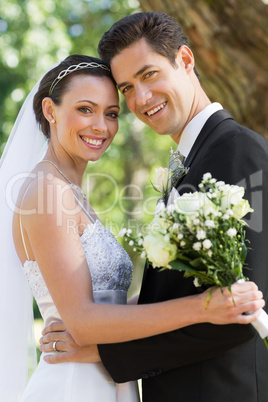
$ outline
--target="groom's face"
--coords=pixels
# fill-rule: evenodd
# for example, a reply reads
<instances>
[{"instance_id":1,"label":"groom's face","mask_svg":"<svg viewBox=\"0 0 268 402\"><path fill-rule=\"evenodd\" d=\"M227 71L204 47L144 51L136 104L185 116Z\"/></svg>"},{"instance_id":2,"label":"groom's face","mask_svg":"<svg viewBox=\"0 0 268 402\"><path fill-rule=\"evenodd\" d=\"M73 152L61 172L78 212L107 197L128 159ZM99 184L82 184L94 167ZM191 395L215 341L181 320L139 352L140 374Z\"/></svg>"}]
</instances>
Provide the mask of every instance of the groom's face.
<instances>
[{"instance_id":1,"label":"groom's face","mask_svg":"<svg viewBox=\"0 0 268 402\"><path fill-rule=\"evenodd\" d=\"M182 131L185 126L191 119L192 106L194 101L195 90L191 80L188 65L185 61L184 53L187 52L183 46L178 50L176 60L176 67L170 63L169 59L155 52L147 43L145 39L142 39L131 46L123 50L111 60L111 67L113 75L120 91L124 95L129 108L138 118L159 134L167 134L171 135L174 141L178 142Z\"/></svg>"}]
</instances>

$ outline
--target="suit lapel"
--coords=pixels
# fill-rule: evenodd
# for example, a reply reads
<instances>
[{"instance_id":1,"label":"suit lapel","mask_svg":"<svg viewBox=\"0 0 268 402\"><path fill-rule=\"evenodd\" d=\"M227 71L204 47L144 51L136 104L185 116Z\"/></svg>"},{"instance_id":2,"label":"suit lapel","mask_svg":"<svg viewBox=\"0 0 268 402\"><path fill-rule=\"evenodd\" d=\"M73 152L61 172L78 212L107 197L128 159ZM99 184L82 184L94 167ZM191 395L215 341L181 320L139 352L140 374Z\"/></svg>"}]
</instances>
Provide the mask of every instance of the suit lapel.
<instances>
[{"instance_id":1,"label":"suit lapel","mask_svg":"<svg viewBox=\"0 0 268 402\"><path fill-rule=\"evenodd\" d=\"M188 156L185 161L185 167L190 167L191 164L193 160L200 148L208 137L223 120L229 119L233 119L229 112L226 110L222 109L214 113L207 121L203 127L194 144Z\"/></svg>"}]
</instances>

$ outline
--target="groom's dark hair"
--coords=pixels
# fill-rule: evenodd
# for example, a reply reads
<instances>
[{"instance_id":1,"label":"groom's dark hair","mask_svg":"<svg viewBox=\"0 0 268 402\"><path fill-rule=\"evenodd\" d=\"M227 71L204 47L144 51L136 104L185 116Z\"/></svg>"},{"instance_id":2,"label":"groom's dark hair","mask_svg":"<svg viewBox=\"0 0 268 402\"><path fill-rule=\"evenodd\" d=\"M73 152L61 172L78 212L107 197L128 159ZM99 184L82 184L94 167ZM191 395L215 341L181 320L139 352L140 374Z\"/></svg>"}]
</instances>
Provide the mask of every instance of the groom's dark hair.
<instances>
[{"instance_id":1,"label":"groom's dark hair","mask_svg":"<svg viewBox=\"0 0 268 402\"><path fill-rule=\"evenodd\" d=\"M154 51L168 58L170 62L173 66L177 66L175 60L178 49L183 45L189 46L187 38L179 25L174 18L164 13L155 11L145 12L136 13L124 17L112 25L110 29L104 34L99 43L98 48L99 55L106 63L110 64L112 58L119 54L124 49L131 46L141 39L144 38ZM195 72L198 77L200 76L195 68Z\"/></svg>"}]
</instances>

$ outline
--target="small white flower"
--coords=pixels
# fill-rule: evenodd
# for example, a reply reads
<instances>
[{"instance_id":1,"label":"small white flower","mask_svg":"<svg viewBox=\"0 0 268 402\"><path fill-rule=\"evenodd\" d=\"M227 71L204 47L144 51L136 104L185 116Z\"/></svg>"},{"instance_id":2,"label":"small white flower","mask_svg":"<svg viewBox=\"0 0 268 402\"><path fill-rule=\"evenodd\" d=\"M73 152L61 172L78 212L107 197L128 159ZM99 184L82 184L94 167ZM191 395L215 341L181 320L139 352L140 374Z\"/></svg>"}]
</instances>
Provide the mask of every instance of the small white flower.
<instances>
[{"instance_id":1,"label":"small white flower","mask_svg":"<svg viewBox=\"0 0 268 402\"><path fill-rule=\"evenodd\" d=\"M140 237L142 237L142 233L140 231L137 236Z\"/></svg>"},{"instance_id":2,"label":"small white flower","mask_svg":"<svg viewBox=\"0 0 268 402\"><path fill-rule=\"evenodd\" d=\"M133 248L133 251L136 252L138 250L135 248Z\"/></svg>"},{"instance_id":3,"label":"small white flower","mask_svg":"<svg viewBox=\"0 0 268 402\"><path fill-rule=\"evenodd\" d=\"M129 228L127 231L128 234L131 234L132 232L131 228L130 230Z\"/></svg>"},{"instance_id":4,"label":"small white flower","mask_svg":"<svg viewBox=\"0 0 268 402\"><path fill-rule=\"evenodd\" d=\"M205 239L206 237L206 232L203 230L199 230L196 234L196 238L199 240Z\"/></svg>"},{"instance_id":5,"label":"small white flower","mask_svg":"<svg viewBox=\"0 0 268 402\"><path fill-rule=\"evenodd\" d=\"M204 245L202 246L206 249L209 249L212 245L211 241L209 239L205 239L202 244Z\"/></svg>"},{"instance_id":6,"label":"small white flower","mask_svg":"<svg viewBox=\"0 0 268 402\"><path fill-rule=\"evenodd\" d=\"M197 251L201 250L202 245L201 242L195 242L193 245L193 249Z\"/></svg>"},{"instance_id":7,"label":"small white flower","mask_svg":"<svg viewBox=\"0 0 268 402\"><path fill-rule=\"evenodd\" d=\"M174 232L175 231L178 231L179 227L179 224L178 223L174 223L172 228Z\"/></svg>"},{"instance_id":8,"label":"small white flower","mask_svg":"<svg viewBox=\"0 0 268 402\"><path fill-rule=\"evenodd\" d=\"M186 242L182 240L180 243L180 246L183 247L186 245Z\"/></svg>"},{"instance_id":9,"label":"small white flower","mask_svg":"<svg viewBox=\"0 0 268 402\"><path fill-rule=\"evenodd\" d=\"M215 228L215 224L213 220L206 220L205 222L205 226L209 227L210 228Z\"/></svg>"},{"instance_id":10,"label":"small white flower","mask_svg":"<svg viewBox=\"0 0 268 402\"><path fill-rule=\"evenodd\" d=\"M232 209L227 209L226 212L228 215L232 216L234 213Z\"/></svg>"},{"instance_id":11,"label":"small white flower","mask_svg":"<svg viewBox=\"0 0 268 402\"><path fill-rule=\"evenodd\" d=\"M199 225L200 224L200 220L197 218L193 220L194 225Z\"/></svg>"},{"instance_id":12,"label":"small white flower","mask_svg":"<svg viewBox=\"0 0 268 402\"><path fill-rule=\"evenodd\" d=\"M134 244L133 240L130 240L129 243L130 246L133 246Z\"/></svg>"},{"instance_id":13,"label":"small white flower","mask_svg":"<svg viewBox=\"0 0 268 402\"><path fill-rule=\"evenodd\" d=\"M124 237L125 233L126 235L127 229L126 228L122 228L119 233L118 236L119 237Z\"/></svg>"},{"instance_id":14,"label":"small white flower","mask_svg":"<svg viewBox=\"0 0 268 402\"><path fill-rule=\"evenodd\" d=\"M180 232L177 236L178 240L182 240L183 238L183 234L181 233Z\"/></svg>"},{"instance_id":15,"label":"small white flower","mask_svg":"<svg viewBox=\"0 0 268 402\"><path fill-rule=\"evenodd\" d=\"M203 182L202 184L201 182L198 186L199 188L203 188L204 186Z\"/></svg>"},{"instance_id":16,"label":"small white flower","mask_svg":"<svg viewBox=\"0 0 268 402\"><path fill-rule=\"evenodd\" d=\"M209 173L206 173L204 174L202 179L203 181L207 181L211 179L212 179L212 177L211 173L207 172Z\"/></svg>"},{"instance_id":17,"label":"small white flower","mask_svg":"<svg viewBox=\"0 0 268 402\"><path fill-rule=\"evenodd\" d=\"M212 184L216 183L216 179L215 178L211 178L213 179L210 179L210 183Z\"/></svg>"},{"instance_id":18,"label":"small white flower","mask_svg":"<svg viewBox=\"0 0 268 402\"><path fill-rule=\"evenodd\" d=\"M224 186L225 184L225 182L223 181L218 181L215 183L217 187Z\"/></svg>"},{"instance_id":19,"label":"small white flower","mask_svg":"<svg viewBox=\"0 0 268 402\"><path fill-rule=\"evenodd\" d=\"M208 249L207 254L209 257L212 257L213 253L210 249L209 251Z\"/></svg>"},{"instance_id":20,"label":"small white flower","mask_svg":"<svg viewBox=\"0 0 268 402\"><path fill-rule=\"evenodd\" d=\"M194 278L194 281L193 282L195 287L200 287L201 285L200 286L198 278Z\"/></svg>"},{"instance_id":21,"label":"small white flower","mask_svg":"<svg viewBox=\"0 0 268 402\"><path fill-rule=\"evenodd\" d=\"M164 237L164 241L168 243L170 240L170 235L168 234L167 233Z\"/></svg>"},{"instance_id":22,"label":"small white flower","mask_svg":"<svg viewBox=\"0 0 268 402\"><path fill-rule=\"evenodd\" d=\"M234 228L230 228L226 233L229 237L233 237L237 234L237 230Z\"/></svg>"},{"instance_id":23,"label":"small white flower","mask_svg":"<svg viewBox=\"0 0 268 402\"><path fill-rule=\"evenodd\" d=\"M146 258L146 252L144 250L141 254L141 258Z\"/></svg>"},{"instance_id":24,"label":"small white flower","mask_svg":"<svg viewBox=\"0 0 268 402\"><path fill-rule=\"evenodd\" d=\"M143 239L141 239L138 241L138 245L141 246L143 245Z\"/></svg>"},{"instance_id":25,"label":"small white flower","mask_svg":"<svg viewBox=\"0 0 268 402\"><path fill-rule=\"evenodd\" d=\"M225 213L222 217L222 219L227 220L231 217L229 215Z\"/></svg>"}]
</instances>

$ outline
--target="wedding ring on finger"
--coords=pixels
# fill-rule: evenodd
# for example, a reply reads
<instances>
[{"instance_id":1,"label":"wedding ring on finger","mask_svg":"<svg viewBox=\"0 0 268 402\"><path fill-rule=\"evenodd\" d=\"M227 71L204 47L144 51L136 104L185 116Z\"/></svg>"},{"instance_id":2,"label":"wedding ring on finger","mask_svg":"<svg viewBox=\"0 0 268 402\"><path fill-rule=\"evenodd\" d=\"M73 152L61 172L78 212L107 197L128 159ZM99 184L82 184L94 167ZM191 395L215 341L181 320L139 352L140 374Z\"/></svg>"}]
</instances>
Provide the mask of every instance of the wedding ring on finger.
<instances>
[{"instance_id":1,"label":"wedding ring on finger","mask_svg":"<svg viewBox=\"0 0 268 402\"><path fill-rule=\"evenodd\" d=\"M52 347L53 351L58 352L60 351L56 348L56 345L58 341L56 341L54 342L53 343Z\"/></svg>"}]
</instances>

